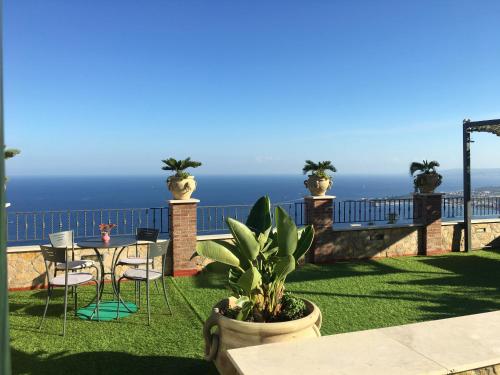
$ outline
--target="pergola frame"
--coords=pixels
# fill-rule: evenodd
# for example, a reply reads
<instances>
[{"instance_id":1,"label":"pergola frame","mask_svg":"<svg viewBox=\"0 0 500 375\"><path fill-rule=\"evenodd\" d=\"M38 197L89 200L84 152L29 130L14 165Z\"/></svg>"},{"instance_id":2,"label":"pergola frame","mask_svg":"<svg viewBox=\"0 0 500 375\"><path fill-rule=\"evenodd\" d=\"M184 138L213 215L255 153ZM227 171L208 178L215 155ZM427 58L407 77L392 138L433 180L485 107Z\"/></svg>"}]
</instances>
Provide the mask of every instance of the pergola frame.
<instances>
[{"instance_id":1,"label":"pergola frame","mask_svg":"<svg viewBox=\"0 0 500 375\"><path fill-rule=\"evenodd\" d=\"M471 121L467 119L463 121L463 177L464 199L464 249L467 253L471 250L472 246L471 228L472 208L471 179L470 151L471 137L471 132L488 132L500 136L500 119L480 121Z\"/></svg>"}]
</instances>

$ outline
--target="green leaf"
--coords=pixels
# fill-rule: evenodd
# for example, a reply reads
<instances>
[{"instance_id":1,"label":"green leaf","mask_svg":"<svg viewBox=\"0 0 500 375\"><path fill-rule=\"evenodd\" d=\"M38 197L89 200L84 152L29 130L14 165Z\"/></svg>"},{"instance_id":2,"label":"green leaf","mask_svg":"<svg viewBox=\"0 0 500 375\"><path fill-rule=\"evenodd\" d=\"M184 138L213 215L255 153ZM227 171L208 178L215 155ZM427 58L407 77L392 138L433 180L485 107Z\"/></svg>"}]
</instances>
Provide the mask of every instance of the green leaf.
<instances>
[{"instance_id":1,"label":"green leaf","mask_svg":"<svg viewBox=\"0 0 500 375\"><path fill-rule=\"evenodd\" d=\"M280 207L276 207L275 218L276 218L277 236L277 240L279 249L278 254L280 256L289 255L293 254L296 250L298 238L297 228L291 217L288 215L284 209Z\"/></svg>"},{"instance_id":2,"label":"green leaf","mask_svg":"<svg viewBox=\"0 0 500 375\"><path fill-rule=\"evenodd\" d=\"M267 260L270 256L275 255L278 251L278 247L274 247L269 249L265 251L263 251L261 252L265 259Z\"/></svg>"},{"instance_id":3,"label":"green leaf","mask_svg":"<svg viewBox=\"0 0 500 375\"><path fill-rule=\"evenodd\" d=\"M238 285L245 293L250 294L252 290L256 288L260 285L262 277L256 267L252 266L251 268L247 269L239 279L238 281Z\"/></svg>"},{"instance_id":4,"label":"green leaf","mask_svg":"<svg viewBox=\"0 0 500 375\"><path fill-rule=\"evenodd\" d=\"M243 303L241 310L238 313L236 317L236 320L243 321L247 320L248 317L253 308L254 304L250 301L246 301L248 302Z\"/></svg>"},{"instance_id":5,"label":"green leaf","mask_svg":"<svg viewBox=\"0 0 500 375\"><path fill-rule=\"evenodd\" d=\"M259 199L253 206L250 212L246 221L246 225L258 236L259 234L264 233L270 229L272 224L271 213L271 204L270 200L268 196L264 196Z\"/></svg>"},{"instance_id":6,"label":"green leaf","mask_svg":"<svg viewBox=\"0 0 500 375\"><path fill-rule=\"evenodd\" d=\"M309 225L299 230L299 237L296 250L293 254L294 257L297 261L308 251L312 244L314 237L314 230L313 226Z\"/></svg>"},{"instance_id":7,"label":"green leaf","mask_svg":"<svg viewBox=\"0 0 500 375\"><path fill-rule=\"evenodd\" d=\"M233 242L229 242L225 240L213 240L213 242L220 244L226 248L230 251L240 260L240 264L241 268L246 269L251 266L251 262L242 254L241 253L239 249Z\"/></svg>"},{"instance_id":8,"label":"green leaf","mask_svg":"<svg viewBox=\"0 0 500 375\"><path fill-rule=\"evenodd\" d=\"M255 260L259 252L260 246L258 242L255 237L254 233L246 226L242 223L232 218L228 218L227 223L232 234L242 255L246 258L251 261Z\"/></svg>"},{"instance_id":9,"label":"green leaf","mask_svg":"<svg viewBox=\"0 0 500 375\"><path fill-rule=\"evenodd\" d=\"M215 261L229 265L235 267L240 267L240 262L238 258L229 250L221 244L211 241L198 241L196 247L196 253L201 256L211 259Z\"/></svg>"},{"instance_id":10,"label":"green leaf","mask_svg":"<svg viewBox=\"0 0 500 375\"><path fill-rule=\"evenodd\" d=\"M279 257L274 269L275 279L276 280L285 279L288 274L295 270L295 266L296 262L295 258L291 255L287 255L283 257Z\"/></svg>"}]
</instances>

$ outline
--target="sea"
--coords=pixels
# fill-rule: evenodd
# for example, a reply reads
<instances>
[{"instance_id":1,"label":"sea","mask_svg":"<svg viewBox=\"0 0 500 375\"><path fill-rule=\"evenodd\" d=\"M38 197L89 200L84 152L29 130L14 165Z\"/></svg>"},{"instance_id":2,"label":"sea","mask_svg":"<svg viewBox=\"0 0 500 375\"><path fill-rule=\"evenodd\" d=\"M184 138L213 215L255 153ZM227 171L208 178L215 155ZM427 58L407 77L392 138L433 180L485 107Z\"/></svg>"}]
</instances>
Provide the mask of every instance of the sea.
<instances>
[{"instance_id":1,"label":"sea","mask_svg":"<svg viewBox=\"0 0 500 375\"><path fill-rule=\"evenodd\" d=\"M10 212L87 209L136 208L165 207L170 196L166 187L165 176L9 176L6 193ZM269 195L273 203L293 202L300 200L309 193L304 186L305 175L271 175L249 176L225 175L221 176L209 175L196 175L197 189L193 196L200 200L200 206L251 204L263 195ZM410 194L413 190L412 179L410 175L348 175L336 174L330 194L336 196L338 200L398 197ZM473 173L473 188L500 186L500 169L494 169L487 173L481 172ZM462 174L458 171L443 172L443 183L438 190L442 192L456 192L462 190Z\"/></svg>"}]
</instances>

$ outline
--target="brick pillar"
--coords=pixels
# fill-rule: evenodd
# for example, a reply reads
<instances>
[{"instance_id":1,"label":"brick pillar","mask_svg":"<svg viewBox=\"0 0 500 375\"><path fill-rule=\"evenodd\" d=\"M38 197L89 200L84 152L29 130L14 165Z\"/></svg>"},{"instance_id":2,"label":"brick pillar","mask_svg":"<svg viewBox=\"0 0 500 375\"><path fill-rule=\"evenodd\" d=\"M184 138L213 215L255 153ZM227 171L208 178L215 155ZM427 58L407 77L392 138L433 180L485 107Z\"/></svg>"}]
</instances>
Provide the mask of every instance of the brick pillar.
<instances>
[{"instance_id":1,"label":"brick pillar","mask_svg":"<svg viewBox=\"0 0 500 375\"><path fill-rule=\"evenodd\" d=\"M169 200L169 227L172 255L172 273L174 277L179 276L190 276L196 274L198 270L196 263L190 259L196 249L197 233L197 203L200 201L196 199L190 199L188 200Z\"/></svg>"},{"instance_id":2,"label":"brick pillar","mask_svg":"<svg viewBox=\"0 0 500 375\"><path fill-rule=\"evenodd\" d=\"M441 253L444 251L442 243L442 198L443 194L439 193L424 194L420 193L415 193L413 196L413 200L415 216L414 222L423 225L423 226L419 234L419 255L431 255L437 253Z\"/></svg>"},{"instance_id":3,"label":"brick pillar","mask_svg":"<svg viewBox=\"0 0 500 375\"><path fill-rule=\"evenodd\" d=\"M315 238L307 257L309 262L314 263L320 263L326 259L323 255L327 255L329 250L324 247L330 243L333 223L333 202L336 196L308 196L304 198L305 206L305 212L306 224L310 224L313 225L315 232Z\"/></svg>"}]
</instances>

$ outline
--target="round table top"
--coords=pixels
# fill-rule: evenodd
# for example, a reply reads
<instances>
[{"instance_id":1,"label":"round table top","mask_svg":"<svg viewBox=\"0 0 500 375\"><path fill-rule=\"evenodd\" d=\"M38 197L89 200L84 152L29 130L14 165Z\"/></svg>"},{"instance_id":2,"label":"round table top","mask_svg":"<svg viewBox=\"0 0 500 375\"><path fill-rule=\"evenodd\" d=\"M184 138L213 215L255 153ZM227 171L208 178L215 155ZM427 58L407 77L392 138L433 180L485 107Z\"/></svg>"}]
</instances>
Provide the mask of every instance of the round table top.
<instances>
[{"instance_id":1,"label":"round table top","mask_svg":"<svg viewBox=\"0 0 500 375\"><path fill-rule=\"evenodd\" d=\"M81 248L115 248L133 245L135 245L137 241L134 236L111 236L110 240L106 242L103 241L99 238L89 238L83 239L77 243L77 246Z\"/></svg>"}]
</instances>

